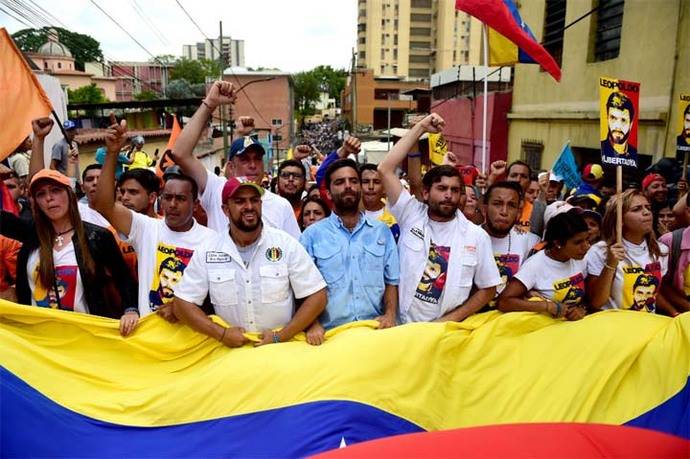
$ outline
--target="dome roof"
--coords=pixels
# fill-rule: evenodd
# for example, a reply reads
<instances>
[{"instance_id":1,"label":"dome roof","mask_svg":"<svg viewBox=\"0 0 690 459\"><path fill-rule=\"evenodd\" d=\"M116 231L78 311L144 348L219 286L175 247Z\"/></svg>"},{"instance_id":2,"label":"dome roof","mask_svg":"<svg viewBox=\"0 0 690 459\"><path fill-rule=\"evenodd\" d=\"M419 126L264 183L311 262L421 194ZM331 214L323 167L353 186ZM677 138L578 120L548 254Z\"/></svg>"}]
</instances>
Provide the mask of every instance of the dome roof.
<instances>
[{"instance_id":1,"label":"dome roof","mask_svg":"<svg viewBox=\"0 0 690 459\"><path fill-rule=\"evenodd\" d=\"M66 57L72 57L70 50L63 44L59 42L58 36L55 29L51 29L48 33L48 41L44 44L38 49L38 54L55 56Z\"/></svg>"}]
</instances>

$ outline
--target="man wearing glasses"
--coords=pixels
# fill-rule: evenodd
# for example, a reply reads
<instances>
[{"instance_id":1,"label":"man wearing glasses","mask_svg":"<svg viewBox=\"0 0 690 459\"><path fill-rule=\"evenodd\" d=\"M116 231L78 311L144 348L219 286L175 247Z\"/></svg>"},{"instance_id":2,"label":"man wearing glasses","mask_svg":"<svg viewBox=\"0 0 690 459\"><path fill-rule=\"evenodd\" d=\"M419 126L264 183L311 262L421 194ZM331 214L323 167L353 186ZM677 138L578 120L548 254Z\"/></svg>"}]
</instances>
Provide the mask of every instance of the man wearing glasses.
<instances>
[{"instance_id":1,"label":"man wearing glasses","mask_svg":"<svg viewBox=\"0 0 690 459\"><path fill-rule=\"evenodd\" d=\"M278 174L277 191L280 196L286 199L291 204L295 217L299 221L302 202L302 196L304 192L306 183L306 173L305 168L302 162L297 160L291 159L282 162L278 169Z\"/></svg>"}]
</instances>

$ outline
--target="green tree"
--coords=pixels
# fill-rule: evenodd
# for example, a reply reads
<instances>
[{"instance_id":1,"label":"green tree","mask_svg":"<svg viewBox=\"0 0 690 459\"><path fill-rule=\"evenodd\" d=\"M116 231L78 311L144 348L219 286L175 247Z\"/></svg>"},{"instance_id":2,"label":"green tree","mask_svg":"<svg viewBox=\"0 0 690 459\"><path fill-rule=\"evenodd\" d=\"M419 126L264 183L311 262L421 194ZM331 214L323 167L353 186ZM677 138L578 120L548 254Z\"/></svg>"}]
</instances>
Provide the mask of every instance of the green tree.
<instances>
[{"instance_id":1,"label":"green tree","mask_svg":"<svg viewBox=\"0 0 690 459\"><path fill-rule=\"evenodd\" d=\"M320 90L328 93L330 98L336 98L336 105L340 106L340 95L346 84L347 71L343 69L334 69L330 66L318 66L311 70L318 82L319 82Z\"/></svg>"},{"instance_id":2,"label":"green tree","mask_svg":"<svg viewBox=\"0 0 690 459\"><path fill-rule=\"evenodd\" d=\"M158 55L148 61L151 63L159 63L165 64L174 65L177 59L177 57L173 55L169 54L164 54L166 55Z\"/></svg>"},{"instance_id":3,"label":"green tree","mask_svg":"<svg viewBox=\"0 0 690 459\"><path fill-rule=\"evenodd\" d=\"M187 82L192 84L197 83L204 83L206 74L203 65L199 61L184 58L176 60L174 67L170 70L170 80L186 80Z\"/></svg>"},{"instance_id":4,"label":"green tree","mask_svg":"<svg viewBox=\"0 0 690 459\"><path fill-rule=\"evenodd\" d=\"M159 99L159 95L155 92L150 90L144 90L134 95L134 99L140 101L144 101L157 100Z\"/></svg>"},{"instance_id":5,"label":"green tree","mask_svg":"<svg viewBox=\"0 0 690 459\"><path fill-rule=\"evenodd\" d=\"M40 29L23 29L11 35L21 51L28 52L37 52L40 47L48 41L48 32L51 28L56 30L59 41L65 45L70 51L75 60L75 67L79 70L84 70L84 64L87 62L103 62L104 57L99 42L90 36L74 32L58 27L44 27Z\"/></svg>"},{"instance_id":6,"label":"green tree","mask_svg":"<svg viewBox=\"0 0 690 459\"><path fill-rule=\"evenodd\" d=\"M203 68L205 73L205 77L208 77L214 79L218 79L223 69L220 63L216 60L203 59L199 61Z\"/></svg>"},{"instance_id":7,"label":"green tree","mask_svg":"<svg viewBox=\"0 0 690 459\"><path fill-rule=\"evenodd\" d=\"M83 104L89 104L104 103L109 101L103 94L100 88L98 88L94 82L92 84L78 88L74 90L68 89L68 98L70 104L82 103Z\"/></svg>"},{"instance_id":8,"label":"green tree","mask_svg":"<svg viewBox=\"0 0 690 459\"><path fill-rule=\"evenodd\" d=\"M185 79L177 79L169 82L166 88L166 97L170 99L183 99L190 98L194 97L193 89L189 82Z\"/></svg>"},{"instance_id":9,"label":"green tree","mask_svg":"<svg viewBox=\"0 0 690 459\"><path fill-rule=\"evenodd\" d=\"M298 122L306 116L314 115L315 111L314 105L318 101L320 91L319 82L311 70L306 72L300 72L294 75L293 79L294 83L294 98L295 110L297 114Z\"/></svg>"}]
</instances>

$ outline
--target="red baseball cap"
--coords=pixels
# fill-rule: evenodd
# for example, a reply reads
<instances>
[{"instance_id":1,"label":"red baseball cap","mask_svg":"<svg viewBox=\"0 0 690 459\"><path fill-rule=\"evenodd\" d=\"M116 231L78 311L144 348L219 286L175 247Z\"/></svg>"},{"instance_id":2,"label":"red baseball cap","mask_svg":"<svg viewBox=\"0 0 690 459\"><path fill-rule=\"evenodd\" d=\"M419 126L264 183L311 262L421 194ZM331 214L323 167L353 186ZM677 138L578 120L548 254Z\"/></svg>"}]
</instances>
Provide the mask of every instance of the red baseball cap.
<instances>
[{"instance_id":1,"label":"red baseball cap","mask_svg":"<svg viewBox=\"0 0 690 459\"><path fill-rule=\"evenodd\" d=\"M642 190L645 191L653 182L658 181L665 181L664 177L659 174L655 173L650 173L643 179L642 184Z\"/></svg>"},{"instance_id":2,"label":"red baseball cap","mask_svg":"<svg viewBox=\"0 0 690 459\"><path fill-rule=\"evenodd\" d=\"M231 198L241 187L250 187L256 190L260 195L264 195L264 189L246 177L230 177L226 182L223 188L222 193L222 202L225 203L227 199Z\"/></svg>"}]
</instances>

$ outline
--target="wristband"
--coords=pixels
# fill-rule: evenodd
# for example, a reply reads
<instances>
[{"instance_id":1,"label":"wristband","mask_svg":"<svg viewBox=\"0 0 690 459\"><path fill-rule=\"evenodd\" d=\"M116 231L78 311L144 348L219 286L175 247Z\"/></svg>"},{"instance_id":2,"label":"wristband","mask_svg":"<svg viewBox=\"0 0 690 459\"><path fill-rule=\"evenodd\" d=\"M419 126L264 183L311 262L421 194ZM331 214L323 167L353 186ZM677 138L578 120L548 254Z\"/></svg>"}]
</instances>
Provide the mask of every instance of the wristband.
<instances>
[{"instance_id":1,"label":"wristband","mask_svg":"<svg viewBox=\"0 0 690 459\"><path fill-rule=\"evenodd\" d=\"M280 337L277 332L273 332L273 343L280 343Z\"/></svg>"},{"instance_id":2,"label":"wristband","mask_svg":"<svg viewBox=\"0 0 690 459\"><path fill-rule=\"evenodd\" d=\"M410 153L406 156L409 158L419 158L421 157L421 153L417 152L418 153Z\"/></svg>"},{"instance_id":3,"label":"wristband","mask_svg":"<svg viewBox=\"0 0 690 459\"><path fill-rule=\"evenodd\" d=\"M613 271L617 270L616 269L616 267L608 265L609 264L605 264L605 268L609 269Z\"/></svg>"},{"instance_id":4,"label":"wristband","mask_svg":"<svg viewBox=\"0 0 690 459\"><path fill-rule=\"evenodd\" d=\"M208 103L204 100L202 100L201 103L206 106L208 110L212 113L215 110L213 109L212 109Z\"/></svg>"},{"instance_id":5,"label":"wristband","mask_svg":"<svg viewBox=\"0 0 690 459\"><path fill-rule=\"evenodd\" d=\"M227 328L223 327L223 331L221 336L219 340L222 343L227 330Z\"/></svg>"}]
</instances>

